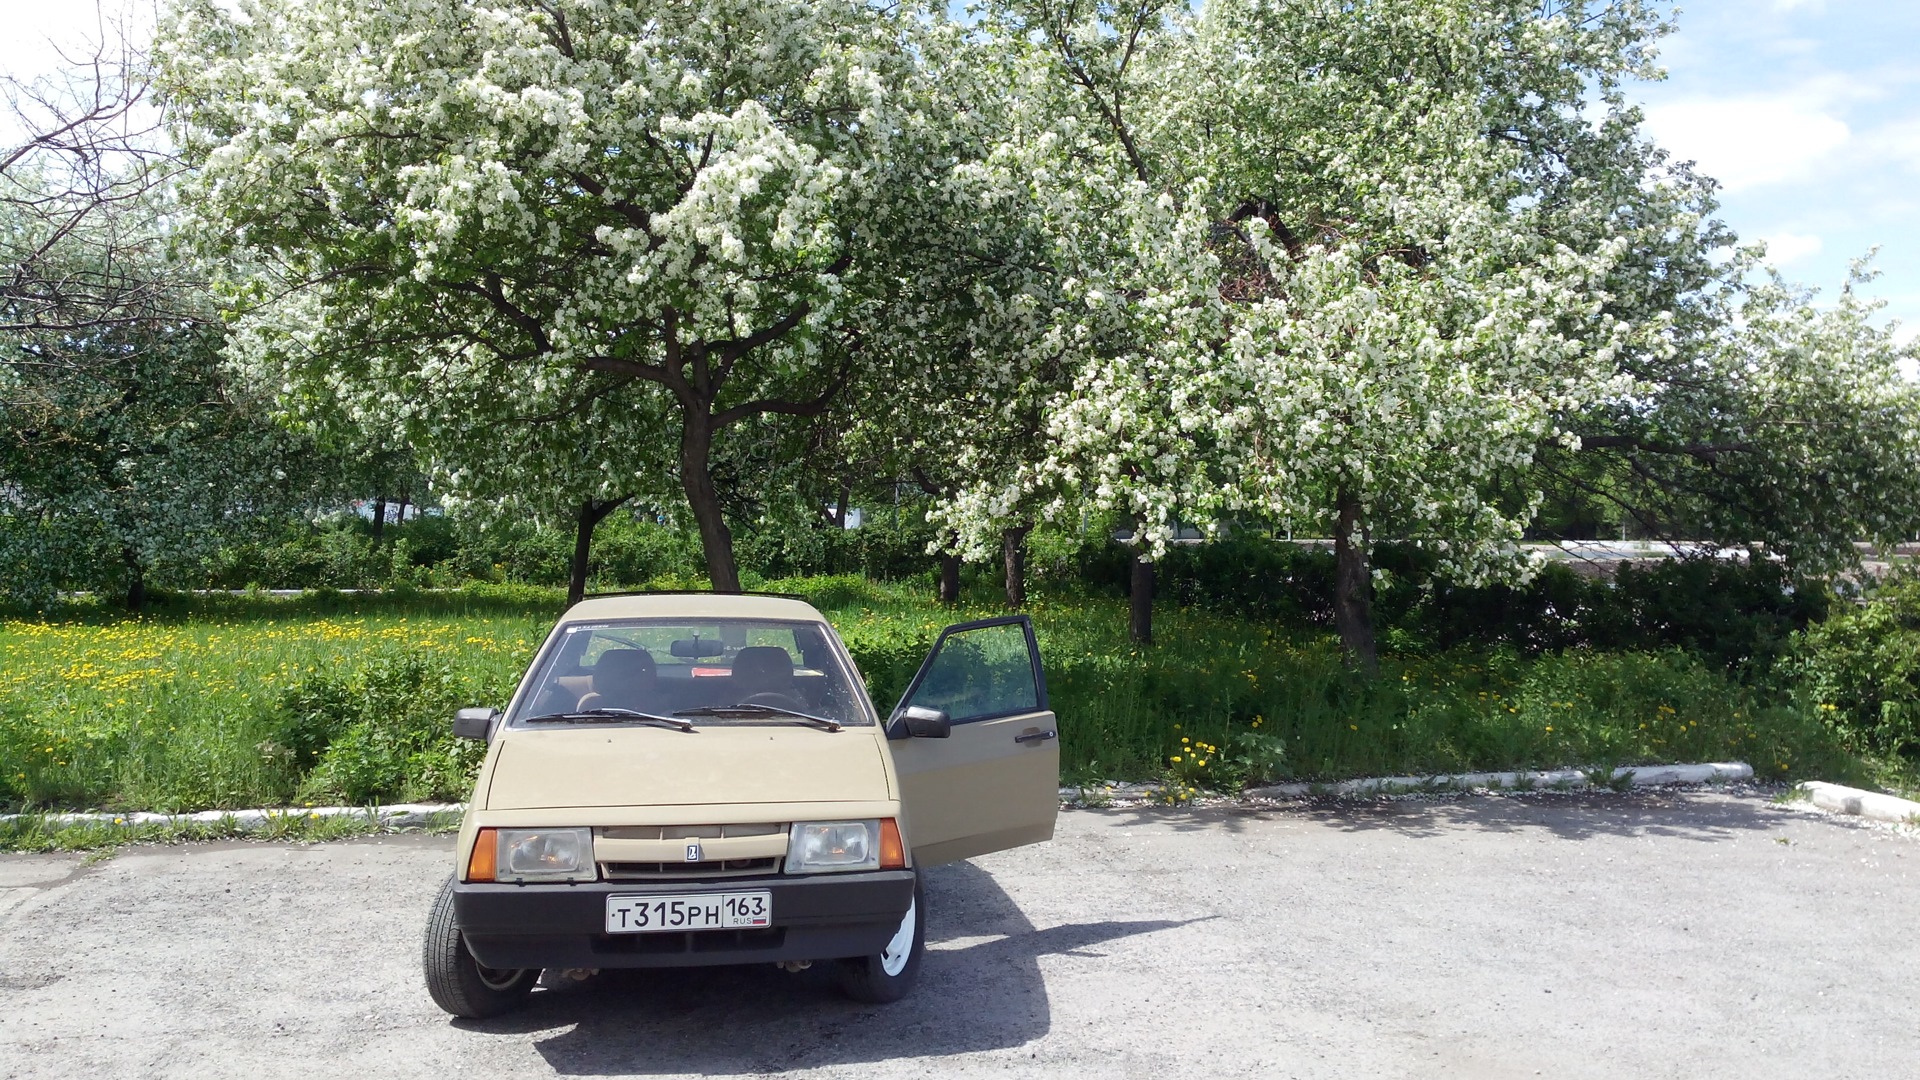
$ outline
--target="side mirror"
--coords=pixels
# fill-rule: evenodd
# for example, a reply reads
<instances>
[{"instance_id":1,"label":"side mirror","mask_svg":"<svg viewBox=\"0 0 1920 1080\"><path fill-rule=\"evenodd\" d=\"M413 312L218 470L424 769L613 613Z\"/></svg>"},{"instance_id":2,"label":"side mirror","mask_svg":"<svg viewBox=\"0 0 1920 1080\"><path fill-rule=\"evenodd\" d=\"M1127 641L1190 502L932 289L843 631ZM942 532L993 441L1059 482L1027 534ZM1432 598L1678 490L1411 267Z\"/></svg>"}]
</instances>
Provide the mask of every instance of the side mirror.
<instances>
[{"instance_id":1,"label":"side mirror","mask_svg":"<svg viewBox=\"0 0 1920 1080\"><path fill-rule=\"evenodd\" d=\"M470 707L458 710L453 721L453 733L456 737L488 741L495 723L500 715L497 709L482 707Z\"/></svg>"},{"instance_id":2,"label":"side mirror","mask_svg":"<svg viewBox=\"0 0 1920 1080\"><path fill-rule=\"evenodd\" d=\"M948 738L951 734L951 719L945 711L918 706L910 706L900 711L899 721L908 736L915 738Z\"/></svg>"}]
</instances>

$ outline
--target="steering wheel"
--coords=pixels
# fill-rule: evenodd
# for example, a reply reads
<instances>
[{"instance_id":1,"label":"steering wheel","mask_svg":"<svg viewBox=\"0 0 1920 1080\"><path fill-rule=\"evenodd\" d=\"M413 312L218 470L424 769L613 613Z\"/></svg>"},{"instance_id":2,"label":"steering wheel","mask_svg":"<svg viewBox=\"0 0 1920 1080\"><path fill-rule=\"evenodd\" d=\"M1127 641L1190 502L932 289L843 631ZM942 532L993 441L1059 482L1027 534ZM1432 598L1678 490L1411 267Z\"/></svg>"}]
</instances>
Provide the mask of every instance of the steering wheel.
<instances>
[{"instance_id":1,"label":"steering wheel","mask_svg":"<svg viewBox=\"0 0 1920 1080\"><path fill-rule=\"evenodd\" d=\"M777 691L766 691L748 697L742 704L753 705L762 705L797 712L806 712L804 704L788 694Z\"/></svg>"}]
</instances>

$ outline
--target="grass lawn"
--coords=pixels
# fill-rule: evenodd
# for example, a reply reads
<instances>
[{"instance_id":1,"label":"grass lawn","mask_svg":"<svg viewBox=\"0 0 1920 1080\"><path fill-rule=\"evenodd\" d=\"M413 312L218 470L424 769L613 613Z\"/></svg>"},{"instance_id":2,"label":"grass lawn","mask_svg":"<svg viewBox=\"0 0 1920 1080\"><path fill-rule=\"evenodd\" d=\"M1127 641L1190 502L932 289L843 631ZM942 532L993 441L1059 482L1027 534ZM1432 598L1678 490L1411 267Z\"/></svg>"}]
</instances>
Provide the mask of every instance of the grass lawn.
<instances>
[{"instance_id":1,"label":"grass lawn","mask_svg":"<svg viewBox=\"0 0 1920 1080\"><path fill-rule=\"evenodd\" d=\"M490 588L427 595L191 598L141 620L87 610L58 619L0 621L0 804L8 808L199 809L316 802L464 798L478 748L447 736L451 710L461 704L502 704L562 605L557 591ZM1851 779L1860 771L1819 718L1765 700L1681 652L1534 656L1463 649L1385 658L1377 681L1346 672L1330 635L1164 604L1156 611L1156 647L1127 643L1123 599L1041 595L1031 602L1060 724L1065 782L1162 777L1180 788L1230 790L1251 780L1741 759L1765 777ZM943 624L1000 613L997 593L979 592L958 606L934 603L923 587L826 578L770 583L767 588L809 594L845 636L882 710L891 706Z\"/></svg>"}]
</instances>

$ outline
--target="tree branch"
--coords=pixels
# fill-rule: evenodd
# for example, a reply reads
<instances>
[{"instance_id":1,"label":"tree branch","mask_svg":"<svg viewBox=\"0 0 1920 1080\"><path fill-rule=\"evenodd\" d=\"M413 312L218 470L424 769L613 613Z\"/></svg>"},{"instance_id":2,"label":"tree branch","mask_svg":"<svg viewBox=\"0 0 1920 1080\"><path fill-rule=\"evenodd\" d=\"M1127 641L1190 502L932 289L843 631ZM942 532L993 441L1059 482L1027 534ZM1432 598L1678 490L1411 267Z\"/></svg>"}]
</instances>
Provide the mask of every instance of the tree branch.
<instances>
[{"instance_id":1,"label":"tree branch","mask_svg":"<svg viewBox=\"0 0 1920 1080\"><path fill-rule=\"evenodd\" d=\"M1721 454L1754 452L1759 448L1749 443L1700 443L1682 444L1657 442L1630 435L1581 436L1581 450L1624 449L1671 455L1684 455L1711 462Z\"/></svg>"}]
</instances>

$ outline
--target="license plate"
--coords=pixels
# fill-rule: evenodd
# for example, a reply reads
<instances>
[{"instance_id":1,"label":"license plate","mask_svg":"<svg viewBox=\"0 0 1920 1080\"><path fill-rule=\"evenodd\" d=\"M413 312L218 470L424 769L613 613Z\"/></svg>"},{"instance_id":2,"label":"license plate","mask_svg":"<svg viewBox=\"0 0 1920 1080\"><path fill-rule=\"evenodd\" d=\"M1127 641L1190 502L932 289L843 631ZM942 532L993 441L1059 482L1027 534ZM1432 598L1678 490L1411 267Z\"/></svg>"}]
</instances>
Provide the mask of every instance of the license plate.
<instances>
[{"instance_id":1,"label":"license plate","mask_svg":"<svg viewBox=\"0 0 1920 1080\"><path fill-rule=\"evenodd\" d=\"M771 911L769 891L633 896L612 895L607 898L606 933L613 934L769 927Z\"/></svg>"}]
</instances>

